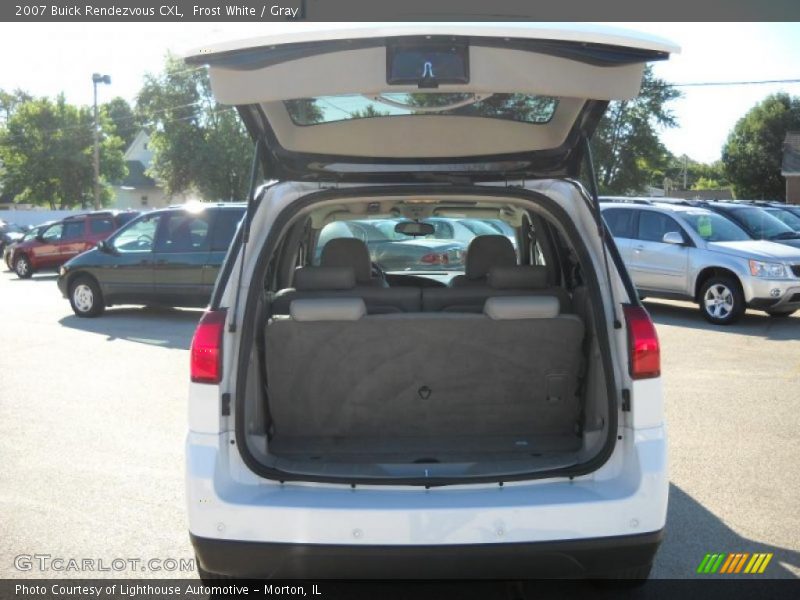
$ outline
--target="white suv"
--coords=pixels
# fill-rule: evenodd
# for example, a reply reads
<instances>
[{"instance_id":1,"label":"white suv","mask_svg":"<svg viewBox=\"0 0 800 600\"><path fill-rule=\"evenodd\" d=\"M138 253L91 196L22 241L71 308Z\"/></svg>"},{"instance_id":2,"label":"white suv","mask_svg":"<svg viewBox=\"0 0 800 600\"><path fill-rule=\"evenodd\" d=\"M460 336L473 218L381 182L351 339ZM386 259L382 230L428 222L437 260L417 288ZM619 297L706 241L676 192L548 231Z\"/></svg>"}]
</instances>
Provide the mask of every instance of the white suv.
<instances>
[{"instance_id":1,"label":"white suv","mask_svg":"<svg viewBox=\"0 0 800 600\"><path fill-rule=\"evenodd\" d=\"M191 64L209 64L213 90L220 102L236 105L256 144L250 206L192 342L189 429L187 441L187 495L191 538L204 576L309 577L647 577L665 525L668 482L658 339L610 236L605 233L596 196L576 181L583 167L591 165L587 142L610 100L635 97L646 61L665 59L676 48L661 40L612 30L524 25L421 24L285 35L198 49L187 58ZM468 244L462 273L445 284L431 269L390 270L372 261L367 243L354 238L329 239L318 253L319 231L331 222L376 220L406 239L430 237L438 217L501 221L515 232L516 246L507 235L478 235ZM275 183L256 187L258 169Z\"/></svg>"}]
</instances>

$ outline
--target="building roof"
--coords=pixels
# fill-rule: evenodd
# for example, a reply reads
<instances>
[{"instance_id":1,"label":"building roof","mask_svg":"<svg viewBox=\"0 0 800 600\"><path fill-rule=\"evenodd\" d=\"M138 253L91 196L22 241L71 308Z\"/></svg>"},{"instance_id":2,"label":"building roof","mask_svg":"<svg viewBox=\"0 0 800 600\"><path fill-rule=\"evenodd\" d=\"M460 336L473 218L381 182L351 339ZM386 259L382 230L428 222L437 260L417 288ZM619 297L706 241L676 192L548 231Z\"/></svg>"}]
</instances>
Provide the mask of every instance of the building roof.
<instances>
[{"instance_id":1,"label":"building roof","mask_svg":"<svg viewBox=\"0 0 800 600\"><path fill-rule=\"evenodd\" d=\"M137 160L129 160L125 162L128 169L128 174L118 185L122 187L141 188L151 188L156 187L156 183L154 179L145 175L145 165L141 162Z\"/></svg>"},{"instance_id":2,"label":"building roof","mask_svg":"<svg viewBox=\"0 0 800 600\"><path fill-rule=\"evenodd\" d=\"M785 176L788 175L800 175L800 131L788 131L785 137L783 147L783 156L781 173Z\"/></svg>"}]
</instances>

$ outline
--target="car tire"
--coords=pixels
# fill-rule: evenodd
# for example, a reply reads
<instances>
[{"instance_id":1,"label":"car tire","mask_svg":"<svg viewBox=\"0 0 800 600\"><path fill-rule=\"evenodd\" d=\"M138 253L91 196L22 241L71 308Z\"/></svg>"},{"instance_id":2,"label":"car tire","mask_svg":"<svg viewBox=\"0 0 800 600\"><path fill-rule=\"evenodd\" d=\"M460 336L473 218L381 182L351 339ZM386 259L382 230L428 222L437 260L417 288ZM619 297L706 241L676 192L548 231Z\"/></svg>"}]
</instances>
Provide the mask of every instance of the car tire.
<instances>
[{"instance_id":1,"label":"car tire","mask_svg":"<svg viewBox=\"0 0 800 600\"><path fill-rule=\"evenodd\" d=\"M768 311L770 310L765 311L770 317L777 318L785 318L790 316L796 312L796 308L795 310L781 311Z\"/></svg>"},{"instance_id":2,"label":"car tire","mask_svg":"<svg viewBox=\"0 0 800 600\"><path fill-rule=\"evenodd\" d=\"M14 264L14 270L17 275L20 279L27 279L33 276L33 268L31 263L29 259L24 255L20 255L15 259Z\"/></svg>"},{"instance_id":3,"label":"car tire","mask_svg":"<svg viewBox=\"0 0 800 600\"><path fill-rule=\"evenodd\" d=\"M96 281L92 277L81 276L72 281L69 286L69 298L70 304L74 312L78 317L87 318L98 317L105 309L105 305L102 297L102 293Z\"/></svg>"},{"instance_id":4,"label":"car tire","mask_svg":"<svg viewBox=\"0 0 800 600\"><path fill-rule=\"evenodd\" d=\"M739 282L735 278L727 276L714 276L707 280L701 288L699 296L699 308L705 319L714 325L729 325L739 320L746 310L745 299Z\"/></svg>"}]
</instances>

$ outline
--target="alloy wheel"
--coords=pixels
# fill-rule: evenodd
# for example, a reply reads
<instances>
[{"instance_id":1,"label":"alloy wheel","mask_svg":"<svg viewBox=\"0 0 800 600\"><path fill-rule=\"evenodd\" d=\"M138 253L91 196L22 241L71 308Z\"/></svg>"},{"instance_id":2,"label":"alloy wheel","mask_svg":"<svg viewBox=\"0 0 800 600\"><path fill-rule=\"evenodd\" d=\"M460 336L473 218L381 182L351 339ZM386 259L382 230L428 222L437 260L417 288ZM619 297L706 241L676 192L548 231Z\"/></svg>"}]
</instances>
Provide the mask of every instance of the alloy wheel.
<instances>
[{"instance_id":1,"label":"alloy wheel","mask_svg":"<svg viewBox=\"0 0 800 600\"><path fill-rule=\"evenodd\" d=\"M707 289L704 299L705 309L711 316L717 319L724 319L730 315L734 308L734 299L732 291L726 286L720 283L716 283Z\"/></svg>"}]
</instances>

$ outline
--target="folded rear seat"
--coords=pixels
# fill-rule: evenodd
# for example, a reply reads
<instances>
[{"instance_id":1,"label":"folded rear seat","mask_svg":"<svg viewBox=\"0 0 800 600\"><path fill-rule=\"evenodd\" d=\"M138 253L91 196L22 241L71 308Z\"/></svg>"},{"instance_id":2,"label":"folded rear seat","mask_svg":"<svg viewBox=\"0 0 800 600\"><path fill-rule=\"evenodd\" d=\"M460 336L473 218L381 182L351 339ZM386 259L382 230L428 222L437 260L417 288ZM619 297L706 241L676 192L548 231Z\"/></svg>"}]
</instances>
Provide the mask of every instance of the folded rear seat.
<instances>
[{"instance_id":1,"label":"folded rear seat","mask_svg":"<svg viewBox=\"0 0 800 600\"><path fill-rule=\"evenodd\" d=\"M310 266L296 269L293 276L295 287L281 290L271 297L271 314L289 314L291 301L302 299L347 298L359 298L363 300L369 314L381 314L419 311L421 307L421 289L410 287L387 288L370 285L358 285L353 267Z\"/></svg>"},{"instance_id":2,"label":"folded rear seat","mask_svg":"<svg viewBox=\"0 0 800 600\"><path fill-rule=\"evenodd\" d=\"M490 268L486 286L463 286L451 288L426 288L422 290L422 310L428 312L437 312L442 311L466 313L483 313L485 301L491 297L516 296L549 296L557 298L560 304L560 312L567 313L572 312L570 295L564 288L548 285L546 266L503 266Z\"/></svg>"},{"instance_id":3,"label":"folded rear seat","mask_svg":"<svg viewBox=\"0 0 800 600\"><path fill-rule=\"evenodd\" d=\"M559 300L553 296L491 297L485 303L485 314L427 313L366 316L366 306L361 299L295 300L291 302L291 318L272 319L266 326L266 370L269 402L276 441L306 438L337 440L391 435L434 440L446 436L499 436L564 435L573 440L580 415L580 401L575 395L585 326L577 316L559 314Z\"/></svg>"}]
</instances>

